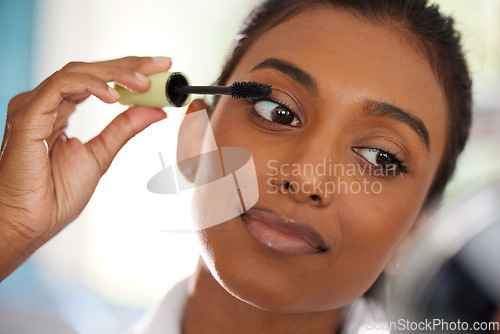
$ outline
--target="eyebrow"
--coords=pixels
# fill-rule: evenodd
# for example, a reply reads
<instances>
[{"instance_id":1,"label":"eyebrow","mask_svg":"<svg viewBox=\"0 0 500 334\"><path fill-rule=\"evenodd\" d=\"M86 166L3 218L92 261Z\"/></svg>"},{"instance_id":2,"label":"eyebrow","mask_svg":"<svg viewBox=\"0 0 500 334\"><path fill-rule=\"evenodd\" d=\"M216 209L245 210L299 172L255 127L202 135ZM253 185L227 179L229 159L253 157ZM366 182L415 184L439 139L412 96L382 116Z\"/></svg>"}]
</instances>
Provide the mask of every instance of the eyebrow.
<instances>
[{"instance_id":1,"label":"eyebrow","mask_svg":"<svg viewBox=\"0 0 500 334\"><path fill-rule=\"evenodd\" d=\"M408 125L418 134L428 151L430 151L430 140L428 131L423 121L398 107L384 102L369 100L365 102L365 108L366 114L370 116L390 118ZM257 65L251 70L254 71L260 69L270 68L278 70L301 84L314 94L317 94L318 90L318 84L316 80L312 75L289 62L278 58L268 58Z\"/></svg>"},{"instance_id":2,"label":"eyebrow","mask_svg":"<svg viewBox=\"0 0 500 334\"><path fill-rule=\"evenodd\" d=\"M406 124L412 128L418 135L422 141L425 145L428 151L430 151L430 140L428 131L423 121L417 117L393 105L386 103L378 101L369 100L365 102L365 108L366 114L370 116L381 117L386 117Z\"/></svg>"},{"instance_id":3,"label":"eyebrow","mask_svg":"<svg viewBox=\"0 0 500 334\"><path fill-rule=\"evenodd\" d=\"M260 69L269 68L275 69L283 73L301 84L309 90L315 94L317 94L318 90L318 84L315 78L310 74L291 63L281 59L275 58L268 58L254 67L252 70L253 71Z\"/></svg>"}]
</instances>

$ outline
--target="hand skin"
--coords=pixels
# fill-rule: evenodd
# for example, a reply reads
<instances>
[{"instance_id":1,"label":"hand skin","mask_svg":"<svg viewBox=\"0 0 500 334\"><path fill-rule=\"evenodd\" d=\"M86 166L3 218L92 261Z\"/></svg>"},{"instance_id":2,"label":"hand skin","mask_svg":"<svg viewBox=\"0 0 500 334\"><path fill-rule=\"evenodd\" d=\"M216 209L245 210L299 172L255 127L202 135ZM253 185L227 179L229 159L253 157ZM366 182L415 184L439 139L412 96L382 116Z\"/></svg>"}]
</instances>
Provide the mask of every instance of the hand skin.
<instances>
[{"instance_id":1,"label":"hand skin","mask_svg":"<svg viewBox=\"0 0 500 334\"><path fill-rule=\"evenodd\" d=\"M171 59L164 57L127 57L114 60L94 63L72 62L53 74L34 89L14 97L9 103L5 131L0 153L0 282L11 273L42 245L65 227L79 215L90 199L101 177L106 171L117 153L127 141L153 123L164 119L166 115L163 110L143 107L133 107L119 115L97 136L85 144L74 138L67 138L64 133L69 117L77 105L92 95L107 103L116 103L120 95L106 83L115 82L137 92L147 91L150 84L146 75L167 70L171 67Z\"/></svg>"}]
</instances>

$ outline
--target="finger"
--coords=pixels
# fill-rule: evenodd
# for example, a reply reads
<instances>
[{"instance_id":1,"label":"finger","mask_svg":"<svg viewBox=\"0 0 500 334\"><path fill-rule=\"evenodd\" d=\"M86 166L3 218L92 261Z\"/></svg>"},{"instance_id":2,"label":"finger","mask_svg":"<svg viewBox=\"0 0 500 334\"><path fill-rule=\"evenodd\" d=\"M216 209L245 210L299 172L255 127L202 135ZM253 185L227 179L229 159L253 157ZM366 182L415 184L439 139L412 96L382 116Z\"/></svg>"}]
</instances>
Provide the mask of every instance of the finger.
<instances>
[{"instance_id":1,"label":"finger","mask_svg":"<svg viewBox=\"0 0 500 334\"><path fill-rule=\"evenodd\" d=\"M7 112L7 117L8 117L20 109L28 103L31 99L34 94L34 91L26 91L28 92L24 92L17 95L11 99L8 105Z\"/></svg>"},{"instance_id":2,"label":"finger","mask_svg":"<svg viewBox=\"0 0 500 334\"><path fill-rule=\"evenodd\" d=\"M9 102L7 109L3 138L0 148L0 158L4 147L10 134L10 120L13 114L17 111L28 102L34 92L30 91L28 92L24 92L13 97Z\"/></svg>"},{"instance_id":3,"label":"finger","mask_svg":"<svg viewBox=\"0 0 500 334\"><path fill-rule=\"evenodd\" d=\"M58 129L53 132L50 137L46 140L47 144L48 153L50 154L54 148L57 142L62 138L63 138L65 142L67 139L67 137L64 129Z\"/></svg>"},{"instance_id":4,"label":"finger","mask_svg":"<svg viewBox=\"0 0 500 334\"><path fill-rule=\"evenodd\" d=\"M48 144L49 152L51 152L54 145L61 136L65 134L66 129L68 125L68 120L74 109L76 103L63 100L57 109L57 116L55 121L52 127L52 132L46 140L47 144Z\"/></svg>"},{"instance_id":5,"label":"finger","mask_svg":"<svg viewBox=\"0 0 500 334\"><path fill-rule=\"evenodd\" d=\"M61 69L61 72L70 73L81 73L95 76L106 82L110 82L113 81L135 92L142 92L147 90L150 85L150 80L143 74L129 67L115 65L102 63L71 62ZM71 97L75 101L79 101L84 100L87 96L82 95Z\"/></svg>"},{"instance_id":6,"label":"finger","mask_svg":"<svg viewBox=\"0 0 500 334\"><path fill-rule=\"evenodd\" d=\"M16 96L9 102L8 111L7 115L17 112L31 101L31 98L37 94L41 88L42 88L46 85L48 81L52 80L52 76L47 78L31 91L24 92Z\"/></svg>"},{"instance_id":7,"label":"finger","mask_svg":"<svg viewBox=\"0 0 500 334\"><path fill-rule=\"evenodd\" d=\"M99 62L101 63L127 67L146 75L152 74L158 72L165 71L169 70L172 64L172 60L170 58L161 56L157 57L139 57L132 56L107 61Z\"/></svg>"},{"instance_id":8,"label":"finger","mask_svg":"<svg viewBox=\"0 0 500 334\"><path fill-rule=\"evenodd\" d=\"M99 77L107 82L113 81L135 92L143 92L149 88L150 82L146 75L157 72L169 70L171 64L170 59L165 57L128 57L120 59L108 61L92 63L78 62L72 62L63 67L62 71L92 74Z\"/></svg>"},{"instance_id":9,"label":"finger","mask_svg":"<svg viewBox=\"0 0 500 334\"><path fill-rule=\"evenodd\" d=\"M161 109L142 107L133 107L116 117L102 132L102 133L90 141L86 144L87 148L94 157L102 175L106 172L115 156L121 148L125 145L127 141L153 123L166 118L165 112Z\"/></svg>"},{"instance_id":10,"label":"finger","mask_svg":"<svg viewBox=\"0 0 500 334\"><path fill-rule=\"evenodd\" d=\"M119 94L101 79L92 75L77 73L71 73L58 71L53 75L46 82L31 99L29 104L24 108L13 115L12 126L13 126L12 133L17 132L22 132L29 137L25 139L36 140L43 140L50 136L55 119L57 115L54 111L61 103L66 98L70 98L74 95L79 95L85 93L94 95L105 103L115 103L119 98Z\"/></svg>"},{"instance_id":11,"label":"finger","mask_svg":"<svg viewBox=\"0 0 500 334\"><path fill-rule=\"evenodd\" d=\"M61 71L74 72L79 72L94 75L99 77L102 70L107 64L111 66L106 72L103 80L107 82L115 81L128 88L135 91L144 90L149 86L149 79L142 77L138 78L135 72L146 75L162 71L166 71L170 68L172 63L170 58L166 57L137 57L131 56L112 60L93 63L77 62L68 63ZM33 90L19 94L12 99L9 103L7 115L8 116L17 111L28 103L35 94L52 79L49 77ZM71 99L78 103L86 99L90 94L83 94L80 96L72 96ZM116 72L124 71L128 73L122 76Z\"/></svg>"}]
</instances>

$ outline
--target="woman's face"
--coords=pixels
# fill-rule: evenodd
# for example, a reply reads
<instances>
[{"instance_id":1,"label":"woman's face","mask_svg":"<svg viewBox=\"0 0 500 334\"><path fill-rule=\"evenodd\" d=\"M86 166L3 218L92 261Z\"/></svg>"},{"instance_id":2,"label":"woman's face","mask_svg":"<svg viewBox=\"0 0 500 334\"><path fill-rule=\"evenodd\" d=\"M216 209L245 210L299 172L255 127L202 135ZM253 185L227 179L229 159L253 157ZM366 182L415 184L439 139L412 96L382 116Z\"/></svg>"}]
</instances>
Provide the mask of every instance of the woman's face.
<instances>
[{"instance_id":1,"label":"woman's face","mask_svg":"<svg viewBox=\"0 0 500 334\"><path fill-rule=\"evenodd\" d=\"M255 40L232 74L230 81L255 81L272 85L274 101L249 102L222 97L210 120L218 147L244 147L252 152L259 183L259 201L247 214L202 231L203 257L214 277L233 295L261 308L281 312L311 312L341 307L363 294L379 276L418 215L444 152L447 123L445 99L441 87L428 62L415 47L417 40L396 28L359 19L344 11L328 9L318 9L305 12L267 31Z\"/></svg>"}]
</instances>

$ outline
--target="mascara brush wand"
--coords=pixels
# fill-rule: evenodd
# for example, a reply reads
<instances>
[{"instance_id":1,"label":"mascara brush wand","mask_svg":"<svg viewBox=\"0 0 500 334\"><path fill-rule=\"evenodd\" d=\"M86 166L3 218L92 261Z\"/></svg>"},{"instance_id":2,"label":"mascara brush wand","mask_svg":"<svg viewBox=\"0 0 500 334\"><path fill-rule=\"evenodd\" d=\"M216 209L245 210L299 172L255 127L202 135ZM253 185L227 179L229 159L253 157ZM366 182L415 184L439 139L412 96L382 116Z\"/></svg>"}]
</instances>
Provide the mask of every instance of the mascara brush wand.
<instances>
[{"instance_id":1,"label":"mascara brush wand","mask_svg":"<svg viewBox=\"0 0 500 334\"><path fill-rule=\"evenodd\" d=\"M256 100L268 97L272 94L272 90L270 86L261 83L253 82L236 82L229 86L191 86L187 78L184 74L178 72L174 73L166 72L154 74L149 76L151 83L150 89L143 93L137 93L131 92L125 88L115 84L115 87L121 96L120 103L126 105L137 105L162 108L171 106L176 107L180 107L189 103L191 94L210 95L229 95L235 99L239 99Z\"/></svg>"}]
</instances>

